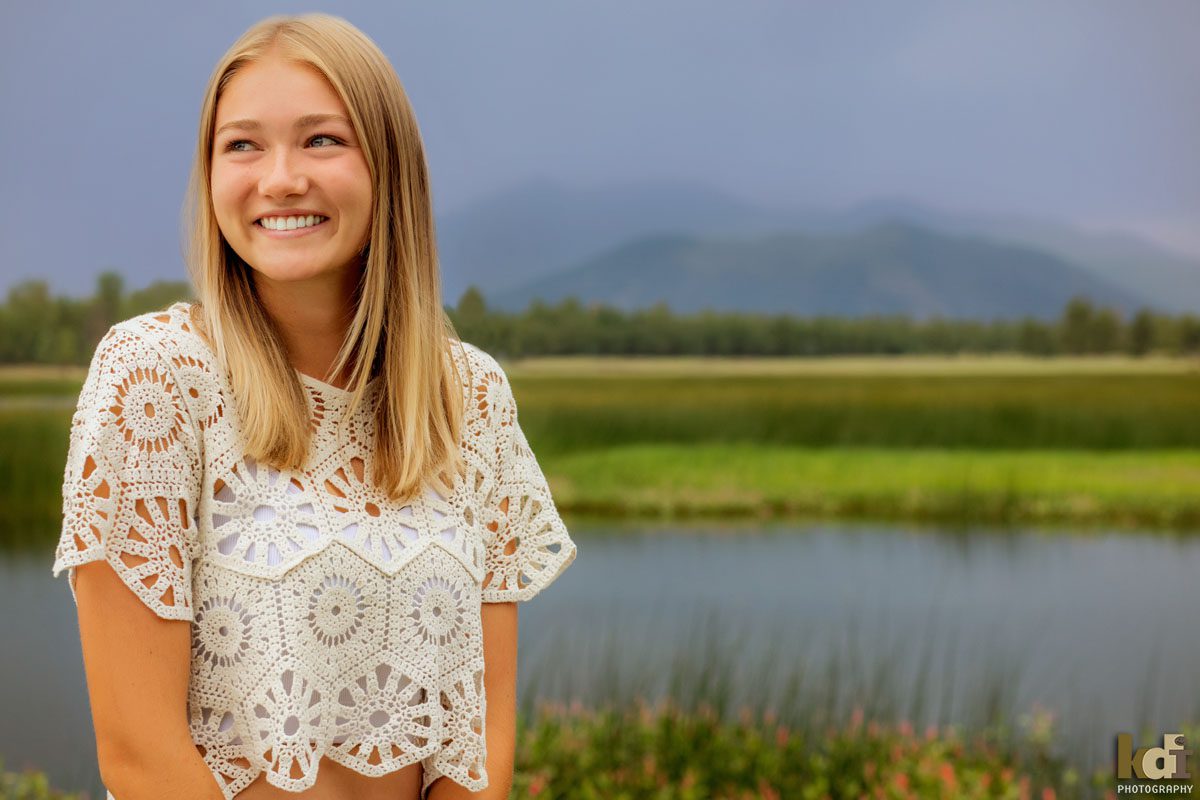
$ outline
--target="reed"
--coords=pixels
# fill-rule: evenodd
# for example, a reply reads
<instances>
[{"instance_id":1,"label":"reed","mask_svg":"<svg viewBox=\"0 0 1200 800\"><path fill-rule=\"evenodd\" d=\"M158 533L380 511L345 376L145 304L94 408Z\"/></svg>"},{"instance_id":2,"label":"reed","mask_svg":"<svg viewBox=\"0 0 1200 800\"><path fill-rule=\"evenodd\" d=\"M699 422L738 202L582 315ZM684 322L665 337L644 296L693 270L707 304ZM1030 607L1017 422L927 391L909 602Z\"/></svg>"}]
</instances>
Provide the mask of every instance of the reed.
<instances>
[{"instance_id":1,"label":"reed","mask_svg":"<svg viewBox=\"0 0 1200 800\"><path fill-rule=\"evenodd\" d=\"M645 650L608 636L599 654L580 660L581 649L592 645L561 635L528 657L533 664L519 694L517 773L513 798L832 798L1114 798L1116 785L1111 757L1096 759L1097 736L1109 743L1118 731L1097 731L1093 708L1072 707L1061 716L1036 703L1019 712L1016 698L1022 670L1019 658L990 663L977 674L962 676L968 699L954 707L952 685L931 686L931 664L944 657L943 675L952 676L953 638L940 655L930 638L918 644L898 641L868 664L857 647L853 629L821 665L785 652L776 636L756 663L743 658L742 636L708 615L689 641L662 664L656 657L628 658ZM1163 731L1144 725L1137 734L1140 742L1159 741ZM916 658L912 685L897 678L909 657ZM584 660L596 667L578 674L555 667ZM1179 727L1192 743L1200 734L1200 724Z\"/></svg>"}]
</instances>

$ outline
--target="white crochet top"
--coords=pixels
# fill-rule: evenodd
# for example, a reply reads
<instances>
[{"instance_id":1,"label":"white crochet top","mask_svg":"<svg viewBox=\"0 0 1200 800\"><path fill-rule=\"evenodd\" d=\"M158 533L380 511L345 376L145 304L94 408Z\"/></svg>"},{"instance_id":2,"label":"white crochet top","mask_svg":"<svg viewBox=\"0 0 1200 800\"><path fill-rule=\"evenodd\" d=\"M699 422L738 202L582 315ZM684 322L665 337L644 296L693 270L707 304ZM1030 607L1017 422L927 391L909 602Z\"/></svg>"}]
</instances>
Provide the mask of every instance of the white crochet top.
<instances>
[{"instance_id":1,"label":"white crochet top","mask_svg":"<svg viewBox=\"0 0 1200 800\"><path fill-rule=\"evenodd\" d=\"M351 394L296 371L308 398L313 445L303 471L278 472L242 454L240 426L226 377L181 303L115 324L98 344L73 417L63 490L63 524L52 574L66 570L74 599L76 565L104 559L156 616L191 621L190 732L227 799L232 798L261 773L276 787L296 793L314 785L322 756L369 776L384 775L420 760L424 768L421 798L442 774L473 792L487 787L481 602L525 601L535 596L573 563L577 551L553 503L545 478L519 425L513 394L503 370L491 355L465 342L466 366L454 348L464 379L465 416L461 446L468 470L446 497L429 487L421 500L400 507L371 486L374 430L367 404L343 420Z\"/></svg>"}]
</instances>

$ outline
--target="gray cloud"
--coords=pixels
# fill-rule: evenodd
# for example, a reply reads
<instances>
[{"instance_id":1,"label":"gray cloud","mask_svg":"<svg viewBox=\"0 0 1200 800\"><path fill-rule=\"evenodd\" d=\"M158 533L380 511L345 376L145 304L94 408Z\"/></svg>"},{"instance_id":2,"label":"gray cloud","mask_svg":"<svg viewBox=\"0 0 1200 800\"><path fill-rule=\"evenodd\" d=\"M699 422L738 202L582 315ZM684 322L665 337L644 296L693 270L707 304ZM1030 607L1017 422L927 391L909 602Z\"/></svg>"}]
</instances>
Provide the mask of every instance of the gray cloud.
<instances>
[{"instance_id":1,"label":"gray cloud","mask_svg":"<svg viewBox=\"0 0 1200 800\"><path fill-rule=\"evenodd\" d=\"M1200 253L1200 96L1199 4L1188 2L941 2L801 4L786 2L610 2L585 6L544 1L517 4L322 3L317 6L346 17L376 40L393 61L417 110L429 154L438 210L451 209L517 181L538 175L581 185L667 176L704 179L749 199L780 206L845 204L877 195L903 195L941 208L1030 214L1133 230ZM293 10L286 4L144 4L28 4L9 10L0 41L0 149L1 259L6 285L21 277L44 276L60 291L86 292L99 269L118 266L134 283L184 275L179 248L179 213L192 151L200 95L215 60L246 26L269 13Z\"/></svg>"}]
</instances>

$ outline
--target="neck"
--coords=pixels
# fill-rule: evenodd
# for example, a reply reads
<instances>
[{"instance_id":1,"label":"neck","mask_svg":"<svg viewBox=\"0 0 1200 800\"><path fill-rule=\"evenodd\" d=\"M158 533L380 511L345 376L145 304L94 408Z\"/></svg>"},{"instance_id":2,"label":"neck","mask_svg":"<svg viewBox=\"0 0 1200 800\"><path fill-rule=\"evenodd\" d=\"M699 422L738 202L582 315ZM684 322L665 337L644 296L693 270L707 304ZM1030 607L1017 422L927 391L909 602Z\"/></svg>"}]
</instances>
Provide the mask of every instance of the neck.
<instances>
[{"instance_id":1,"label":"neck","mask_svg":"<svg viewBox=\"0 0 1200 800\"><path fill-rule=\"evenodd\" d=\"M301 372L342 388L349 381L350 365L338 376L328 376L355 312L355 292L358 282L359 271L343 270L306 281L274 281L255 272L256 286L261 302L283 339L292 366Z\"/></svg>"}]
</instances>

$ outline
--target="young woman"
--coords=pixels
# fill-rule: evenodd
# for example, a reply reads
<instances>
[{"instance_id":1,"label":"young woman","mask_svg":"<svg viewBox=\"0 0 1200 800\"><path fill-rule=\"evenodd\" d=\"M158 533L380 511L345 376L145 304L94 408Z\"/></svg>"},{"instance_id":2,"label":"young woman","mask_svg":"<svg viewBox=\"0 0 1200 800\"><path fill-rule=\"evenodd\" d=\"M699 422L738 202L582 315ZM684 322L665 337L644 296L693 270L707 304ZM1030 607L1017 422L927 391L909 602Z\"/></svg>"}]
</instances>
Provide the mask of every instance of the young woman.
<instances>
[{"instance_id":1,"label":"young woman","mask_svg":"<svg viewBox=\"0 0 1200 800\"><path fill-rule=\"evenodd\" d=\"M577 555L520 426L508 378L493 356L456 338L442 306L428 173L417 123L398 77L375 43L341 18L312 14L265 19L245 33L216 66L203 102L192 183L189 269L198 299L116 323L98 345L74 416L64 486L64 522L53 573L66 569L76 605L101 773L111 798L394 800L508 797L514 760L517 607L555 580Z\"/></svg>"}]
</instances>

